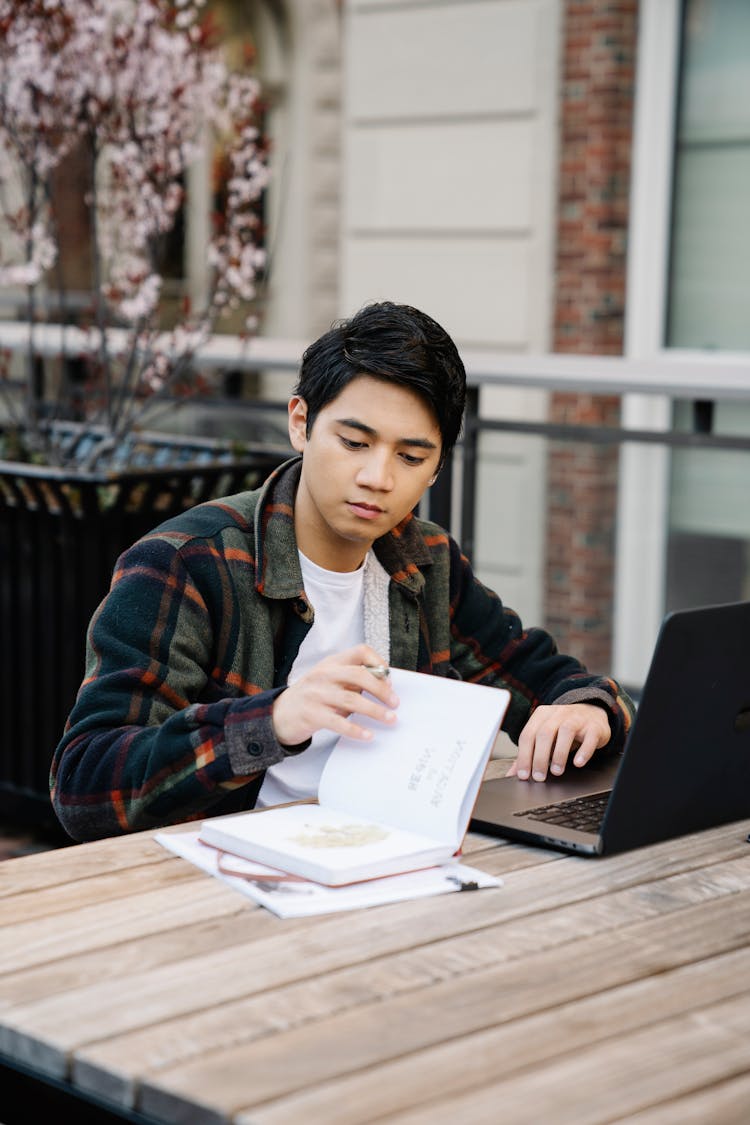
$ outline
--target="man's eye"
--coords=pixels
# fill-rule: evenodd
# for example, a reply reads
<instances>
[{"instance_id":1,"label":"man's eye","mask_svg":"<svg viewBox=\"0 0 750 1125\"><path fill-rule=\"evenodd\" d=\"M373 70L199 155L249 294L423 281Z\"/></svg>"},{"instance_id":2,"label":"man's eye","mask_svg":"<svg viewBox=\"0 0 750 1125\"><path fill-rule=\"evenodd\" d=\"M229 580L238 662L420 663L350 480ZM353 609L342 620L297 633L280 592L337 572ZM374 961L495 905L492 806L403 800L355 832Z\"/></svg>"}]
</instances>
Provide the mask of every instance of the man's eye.
<instances>
[{"instance_id":1,"label":"man's eye","mask_svg":"<svg viewBox=\"0 0 750 1125\"><path fill-rule=\"evenodd\" d=\"M402 459L407 465L416 466L422 465L426 458L404 453L401 455Z\"/></svg>"},{"instance_id":2,"label":"man's eye","mask_svg":"<svg viewBox=\"0 0 750 1125\"><path fill-rule=\"evenodd\" d=\"M342 435L340 439L345 448L351 450L357 450L366 448L366 443L350 439Z\"/></svg>"}]
</instances>

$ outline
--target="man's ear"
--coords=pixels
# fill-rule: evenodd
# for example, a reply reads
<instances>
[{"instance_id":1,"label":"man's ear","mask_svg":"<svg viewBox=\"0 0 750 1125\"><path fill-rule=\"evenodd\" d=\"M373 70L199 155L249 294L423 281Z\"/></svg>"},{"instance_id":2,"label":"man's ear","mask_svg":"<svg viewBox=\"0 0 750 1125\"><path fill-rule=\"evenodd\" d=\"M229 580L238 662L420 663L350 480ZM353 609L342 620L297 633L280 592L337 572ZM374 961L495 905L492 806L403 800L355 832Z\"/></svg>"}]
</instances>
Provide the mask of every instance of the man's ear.
<instances>
[{"instance_id":1,"label":"man's ear","mask_svg":"<svg viewBox=\"0 0 750 1125\"><path fill-rule=\"evenodd\" d=\"M297 453L302 453L305 447L307 439L307 419L308 413L306 401L299 396L293 396L288 402L288 424L290 441L293 448Z\"/></svg>"}]
</instances>

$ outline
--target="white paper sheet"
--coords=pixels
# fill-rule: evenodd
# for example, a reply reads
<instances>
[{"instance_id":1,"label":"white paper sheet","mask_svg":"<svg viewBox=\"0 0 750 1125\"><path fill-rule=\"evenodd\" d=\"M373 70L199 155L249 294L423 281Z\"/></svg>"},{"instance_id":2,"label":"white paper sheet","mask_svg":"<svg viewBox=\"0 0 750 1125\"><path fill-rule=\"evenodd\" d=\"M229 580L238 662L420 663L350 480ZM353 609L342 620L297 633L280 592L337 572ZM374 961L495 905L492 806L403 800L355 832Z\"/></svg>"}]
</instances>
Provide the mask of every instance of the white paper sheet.
<instances>
[{"instance_id":1,"label":"white paper sheet","mask_svg":"<svg viewBox=\"0 0 750 1125\"><path fill-rule=\"evenodd\" d=\"M464 890L501 887L502 880L458 862L418 871L336 888L332 888L305 881L262 884L262 880L254 881L222 873L218 868L220 852L199 842L199 829L178 833L156 833L155 838L162 846L233 888L280 917L298 917L343 911ZM253 873L264 870L262 865L234 857L229 857L233 870Z\"/></svg>"}]
</instances>

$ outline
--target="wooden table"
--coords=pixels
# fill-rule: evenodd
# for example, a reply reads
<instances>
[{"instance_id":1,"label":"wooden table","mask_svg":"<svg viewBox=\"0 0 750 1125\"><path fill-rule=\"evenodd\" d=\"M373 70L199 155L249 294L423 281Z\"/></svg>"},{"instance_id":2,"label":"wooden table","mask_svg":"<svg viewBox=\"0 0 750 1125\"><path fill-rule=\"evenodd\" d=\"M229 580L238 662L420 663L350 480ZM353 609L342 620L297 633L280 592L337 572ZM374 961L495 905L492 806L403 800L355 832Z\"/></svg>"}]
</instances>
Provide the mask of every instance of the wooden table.
<instances>
[{"instance_id":1,"label":"wooden table","mask_svg":"<svg viewBox=\"0 0 750 1125\"><path fill-rule=\"evenodd\" d=\"M162 848L146 833L0 863L0 1048L8 1065L0 1076L0 1120L10 1123L9 1092L20 1087L27 1121L140 1121L256 1125L449 1122L571 1125L628 1120L643 1125L750 1121L750 820L609 859L575 858L473 835L467 842L469 862L503 878L503 887L302 920L281 920ZM43 1112L32 1098L64 1097L72 1089L80 1100L69 1117Z\"/></svg>"}]
</instances>

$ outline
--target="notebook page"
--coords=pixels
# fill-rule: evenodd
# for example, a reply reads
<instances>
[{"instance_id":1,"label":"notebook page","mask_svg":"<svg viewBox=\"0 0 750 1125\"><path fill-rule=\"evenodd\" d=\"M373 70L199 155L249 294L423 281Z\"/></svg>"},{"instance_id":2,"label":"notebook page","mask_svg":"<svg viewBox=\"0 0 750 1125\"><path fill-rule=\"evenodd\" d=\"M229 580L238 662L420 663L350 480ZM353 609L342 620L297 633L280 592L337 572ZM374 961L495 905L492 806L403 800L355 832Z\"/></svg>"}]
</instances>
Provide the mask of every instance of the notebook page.
<instances>
[{"instance_id":1,"label":"notebook page","mask_svg":"<svg viewBox=\"0 0 750 1125\"><path fill-rule=\"evenodd\" d=\"M392 668L391 683L400 700L395 726L386 726L358 715L358 722L374 731L371 743L341 738L334 748L322 773L319 789L319 804L421 834L443 843L460 845L485 767L510 698L508 691Z\"/></svg>"}]
</instances>

